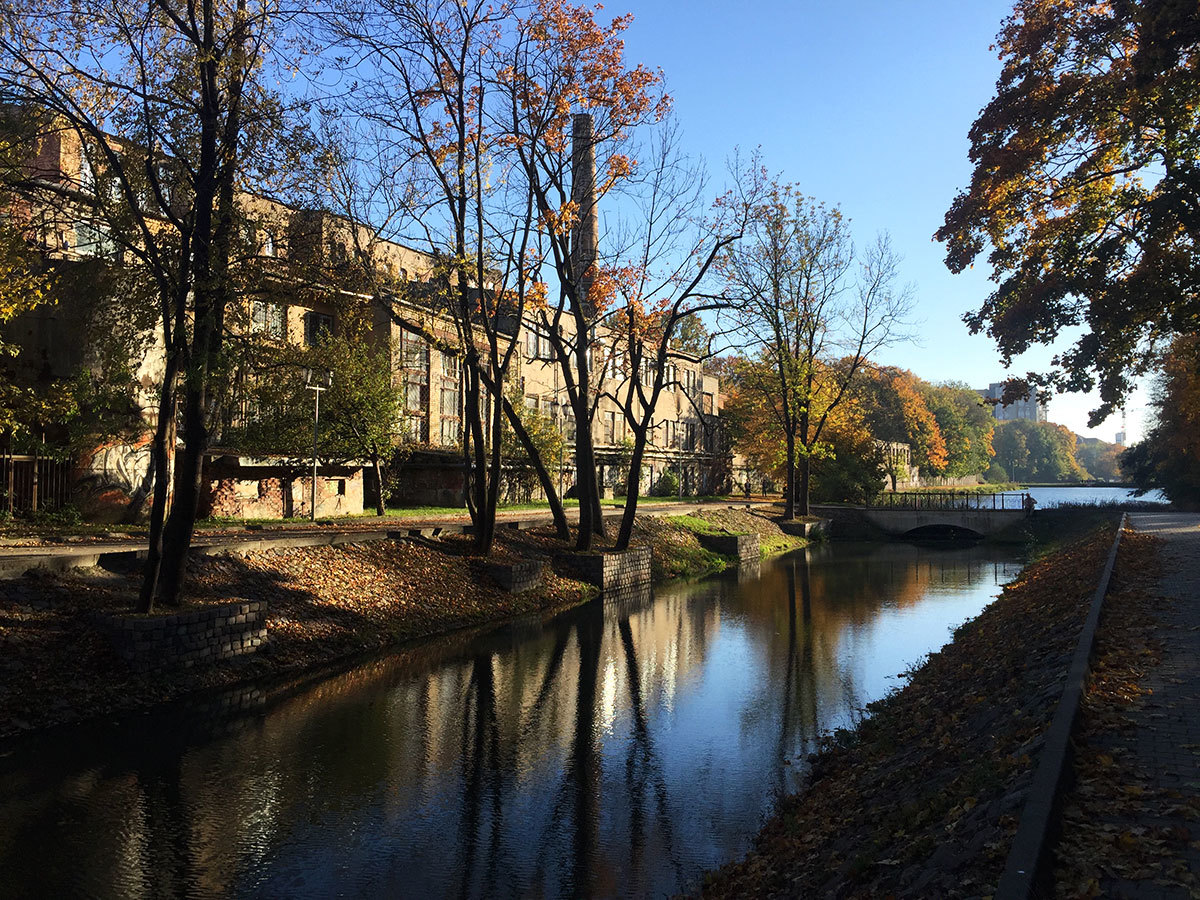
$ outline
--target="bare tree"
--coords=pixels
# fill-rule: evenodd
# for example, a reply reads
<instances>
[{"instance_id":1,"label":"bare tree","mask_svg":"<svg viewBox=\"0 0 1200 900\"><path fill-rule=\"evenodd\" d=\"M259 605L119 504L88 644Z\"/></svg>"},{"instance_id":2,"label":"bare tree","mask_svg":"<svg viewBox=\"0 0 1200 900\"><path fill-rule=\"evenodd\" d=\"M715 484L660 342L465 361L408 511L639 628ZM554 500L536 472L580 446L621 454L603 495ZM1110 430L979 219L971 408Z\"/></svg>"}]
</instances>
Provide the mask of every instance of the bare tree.
<instances>
[{"instance_id":1,"label":"bare tree","mask_svg":"<svg viewBox=\"0 0 1200 900\"><path fill-rule=\"evenodd\" d=\"M513 171L523 176L537 219L537 254L548 270L546 297L532 307L539 328L548 341L575 423L575 469L580 508L577 548L586 551L604 531L592 424L598 387L592 373L594 340L601 320L614 301L620 271L604 264L598 252L598 210L603 198L634 177L637 167L629 151L635 130L662 120L670 104L661 87L661 76L641 66L625 68L621 36L630 17L617 18L607 25L597 23L593 9L556 0L539 0L519 17L512 41L506 45L504 64L498 71L504 106L496 121L515 160Z\"/></svg>"},{"instance_id":2,"label":"bare tree","mask_svg":"<svg viewBox=\"0 0 1200 900\"><path fill-rule=\"evenodd\" d=\"M236 195L250 159L265 166L275 156L267 150L279 135L282 104L266 86L265 68L280 40L282 9L272 0L141 0L49 0L34 7L8 4L0 15L0 82L7 101L47 110L58 132L73 135L81 148L80 172L67 180L73 207L155 283L159 333L166 358L151 454L154 478L149 551L138 609L149 611L157 599L172 606L179 601L201 488L201 469L215 401L214 385L221 372L225 312L236 291L231 259L236 223ZM177 404L181 398L183 447L175 463L173 496L168 516L168 482Z\"/></svg>"},{"instance_id":3,"label":"bare tree","mask_svg":"<svg viewBox=\"0 0 1200 900\"><path fill-rule=\"evenodd\" d=\"M784 518L808 515L811 463L829 418L848 396L849 387L875 352L904 337L904 323L912 308L911 290L897 286L899 261L886 235L880 235L857 260L847 221L840 211L805 197L792 185L773 182L765 200L758 203L744 240L720 261L734 301L729 312L748 346L758 348L762 358L746 380L761 392L785 436L787 464ZM740 179L743 184L762 174L756 158Z\"/></svg>"},{"instance_id":4,"label":"bare tree","mask_svg":"<svg viewBox=\"0 0 1200 900\"><path fill-rule=\"evenodd\" d=\"M348 113L370 130L370 141L358 145L370 163L342 181L344 197L367 189L371 200L347 211L361 221L381 222L380 233L415 234L433 263L426 279L433 289L424 291L417 304L452 321L454 336L448 341L426 322L414 321L413 307L393 303L394 290L373 292L393 321L463 361L465 427L461 437L467 503L475 528L477 551L487 553L493 540L502 469L500 432L507 420L533 462L562 538L567 536L566 520L552 480L504 389L518 346L514 338L538 275L531 264L536 221L530 192L506 177L506 146L493 121L495 104L502 102L497 89L498 49L515 21L510 10L479 1L458 3L447 0L343 0L331 21L338 39L359 53L346 67L366 73L347 103ZM378 264L367 252L359 255L369 267Z\"/></svg>"},{"instance_id":5,"label":"bare tree","mask_svg":"<svg viewBox=\"0 0 1200 900\"><path fill-rule=\"evenodd\" d=\"M711 347L680 347L681 331L703 312L718 310L726 305L724 286L713 279L718 261L732 253L754 214L762 184L747 184L744 194L726 193L714 202L709 219L701 220L701 205L706 182L702 166L687 159L679 149L679 129L672 118L653 134L645 149L648 157L632 199L639 213L624 242L630 248L630 264L624 270L625 295L606 319L606 330L613 341L613 354L606 366L621 379L611 393L634 439L626 487L626 503L614 549L624 550L631 540L640 485L641 468L664 390L682 387L676 375L679 363L708 359ZM682 391L686 403L702 418L695 392Z\"/></svg>"}]
</instances>

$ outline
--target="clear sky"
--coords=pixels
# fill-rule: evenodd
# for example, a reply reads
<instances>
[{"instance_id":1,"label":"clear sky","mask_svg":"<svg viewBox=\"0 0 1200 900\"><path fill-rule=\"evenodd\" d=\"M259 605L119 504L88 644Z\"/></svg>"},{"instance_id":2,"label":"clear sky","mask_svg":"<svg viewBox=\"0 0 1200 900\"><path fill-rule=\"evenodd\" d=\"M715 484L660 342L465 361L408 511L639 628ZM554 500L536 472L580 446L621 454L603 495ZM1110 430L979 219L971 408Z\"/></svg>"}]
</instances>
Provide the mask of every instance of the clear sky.
<instances>
[{"instance_id":1,"label":"clear sky","mask_svg":"<svg viewBox=\"0 0 1200 900\"><path fill-rule=\"evenodd\" d=\"M725 161L734 147L761 147L767 164L812 197L842 206L861 245L881 229L891 232L894 246L904 257L904 278L914 284L918 300L919 342L889 349L880 361L902 366L931 381L957 380L980 388L1007 375L989 338L969 335L960 317L990 293L987 263L956 277L943 266L943 247L932 238L956 192L970 180L967 131L993 92L1000 65L991 45L1011 7L1011 0L795 0L750 0L740 3L705 0L612 0L600 15L634 14L634 21L626 35L627 60L663 68L690 150L705 157L715 184L724 177ZM1049 418L1081 433L1111 441L1122 425L1119 414L1092 431L1085 426L1092 398L1067 395L1052 399ZM1146 400L1141 390L1128 403L1129 438L1141 436ZM1013 364L1016 375L1045 364L1051 352L1039 349Z\"/></svg>"}]
</instances>

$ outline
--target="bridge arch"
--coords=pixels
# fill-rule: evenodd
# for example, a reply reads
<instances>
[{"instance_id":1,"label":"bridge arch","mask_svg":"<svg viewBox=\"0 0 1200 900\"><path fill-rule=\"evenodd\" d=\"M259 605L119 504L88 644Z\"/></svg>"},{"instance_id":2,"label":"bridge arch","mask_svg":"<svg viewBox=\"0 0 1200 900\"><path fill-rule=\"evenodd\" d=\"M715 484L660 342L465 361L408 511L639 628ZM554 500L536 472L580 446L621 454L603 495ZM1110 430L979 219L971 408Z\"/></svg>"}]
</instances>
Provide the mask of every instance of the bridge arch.
<instances>
[{"instance_id":1,"label":"bridge arch","mask_svg":"<svg viewBox=\"0 0 1200 900\"><path fill-rule=\"evenodd\" d=\"M900 536L907 539L920 540L975 540L982 539L985 535L979 531L962 525L950 523L929 523L915 527L903 532Z\"/></svg>"}]
</instances>

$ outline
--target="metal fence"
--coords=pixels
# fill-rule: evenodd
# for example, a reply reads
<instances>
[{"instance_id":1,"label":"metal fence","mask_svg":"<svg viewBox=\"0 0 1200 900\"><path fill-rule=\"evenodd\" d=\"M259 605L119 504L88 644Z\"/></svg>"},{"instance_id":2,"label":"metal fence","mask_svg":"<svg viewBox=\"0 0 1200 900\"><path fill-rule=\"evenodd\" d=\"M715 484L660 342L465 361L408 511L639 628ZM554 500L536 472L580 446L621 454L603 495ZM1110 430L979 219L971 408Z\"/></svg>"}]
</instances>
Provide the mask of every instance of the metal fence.
<instances>
[{"instance_id":1,"label":"metal fence","mask_svg":"<svg viewBox=\"0 0 1200 900\"><path fill-rule=\"evenodd\" d=\"M0 449L0 511L11 514L58 510L68 502L70 490L70 465L64 461L35 454L31 455L15 454Z\"/></svg>"},{"instance_id":2,"label":"metal fence","mask_svg":"<svg viewBox=\"0 0 1200 900\"><path fill-rule=\"evenodd\" d=\"M1028 510L1033 506L1026 492L1006 492L988 493L957 491L913 491L884 493L868 504L872 508L918 510L982 509L997 510Z\"/></svg>"}]
</instances>

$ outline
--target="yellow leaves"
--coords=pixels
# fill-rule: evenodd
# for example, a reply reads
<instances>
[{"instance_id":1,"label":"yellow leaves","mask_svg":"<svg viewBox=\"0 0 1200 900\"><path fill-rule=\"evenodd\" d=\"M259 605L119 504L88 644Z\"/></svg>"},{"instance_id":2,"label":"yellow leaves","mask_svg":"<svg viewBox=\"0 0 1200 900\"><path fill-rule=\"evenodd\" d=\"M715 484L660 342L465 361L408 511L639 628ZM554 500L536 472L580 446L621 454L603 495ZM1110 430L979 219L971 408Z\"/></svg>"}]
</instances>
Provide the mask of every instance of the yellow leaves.
<instances>
[{"instance_id":1,"label":"yellow leaves","mask_svg":"<svg viewBox=\"0 0 1200 900\"><path fill-rule=\"evenodd\" d=\"M528 288L526 295L526 300L534 310L542 310L546 308L548 304L548 297L549 289L547 283L543 281L533 281Z\"/></svg>"},{"instance_id":2,"label":"yellow leaves","mask_svg":"<svg viewBox=\"0 0 1200 900\"><path fill-rule=\"evenodd\" d=\"M550 209L543 210L539 217L538 222L539 229L555 236L566 236L579 222L579 210L578 203L573 200L569 200L556 210Z\"/></svg>"}]
</instances>

